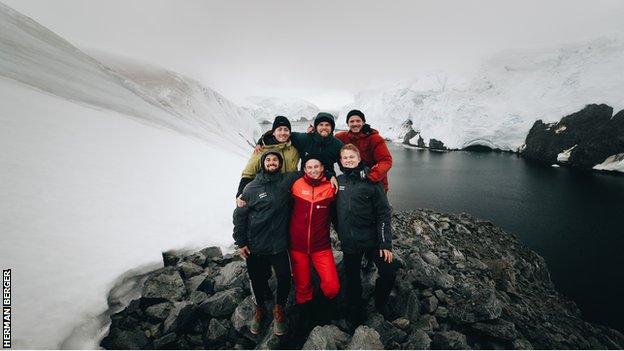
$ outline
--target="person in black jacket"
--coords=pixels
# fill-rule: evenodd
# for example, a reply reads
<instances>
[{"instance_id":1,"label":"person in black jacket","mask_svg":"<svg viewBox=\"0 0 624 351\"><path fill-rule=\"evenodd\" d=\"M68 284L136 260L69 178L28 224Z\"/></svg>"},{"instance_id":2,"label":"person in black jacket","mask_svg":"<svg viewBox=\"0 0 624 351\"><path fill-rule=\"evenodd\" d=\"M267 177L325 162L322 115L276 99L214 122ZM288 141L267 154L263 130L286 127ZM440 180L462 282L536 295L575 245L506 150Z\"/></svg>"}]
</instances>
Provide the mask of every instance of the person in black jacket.
<instances>
[{"instance_id":1,"label":"person in black jacket","mask_svg":"<svg viewBox=\"0 0 624 351\"><path fill-rule=\"evenodd\" d=\"M312 158L320 160L326 170L333 176L335 175L334 168L334 164L339 161L340 155L340 150L343 145L342 141L336 138L333 134L335 127L334 117L331 113L321 112L314 118L313 133L307 133L291 132L291 139L292 143L299 152L301 160L301 170L307 160Z\"/></svg>"},{"instance_id":2,"label":"person in black jacket","mask_svg":"<svg viewBox=\"0 0 624 351\"><path fill-rule=\"evenodd\" d=\"M375 285L374 295L376 309L387 319L390 314L387 302L396 277L397 263L393 260L392 247L391 210L385 191L380 183L373 183L367 180L366 174L368 170L362 163L357 147L352 144L344 145L340 152L341 169L344 173L337 178L339 186L336 217L337 231L341 244L346 276L346 294L350 309L349 316L355 324L360 324L364 321L360 269L363 255L373 261L378 270L379 276Z\"/></svg>"},{"instance_id":3,"label":"person in black jacket","mask_svg":"<svg viewBox=\"0 0 624 351\"><path fill-rule=\"evenodd\" d=\"M247 268L256 302L256 312L250 324L250 331L255 334L259 332L264 314L264 299L267 293L270 268L272 266L277 278L276 303L273 310L274 320L274 331L276 335L284 335L286 326L284 308L290 291L291 281L290 263L288 253L290 206L290 189L295 180L302 176L303 172L295 172L281 173L280 169L283 164L281 153L270 150L262 154L261 161L262 168L253 181L246 185L241 196L246 204L242 207L237 207L234 212L233 217L234 226L233 237L241 255L247 261Z\"/></svg>"}]
</instances>

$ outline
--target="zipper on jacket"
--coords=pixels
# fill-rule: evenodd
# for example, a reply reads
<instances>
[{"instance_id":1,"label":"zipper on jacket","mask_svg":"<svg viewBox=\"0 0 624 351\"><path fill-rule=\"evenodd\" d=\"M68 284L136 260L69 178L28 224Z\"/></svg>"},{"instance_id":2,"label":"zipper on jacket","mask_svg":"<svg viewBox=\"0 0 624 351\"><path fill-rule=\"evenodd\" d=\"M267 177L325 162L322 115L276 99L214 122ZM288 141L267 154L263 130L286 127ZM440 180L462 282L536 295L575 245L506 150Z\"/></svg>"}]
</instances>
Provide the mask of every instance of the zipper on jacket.
<instances>
[{"instance_id":1,"label":"zipper on jacket","mask_svg":"<svg viewBox=\"0 0 624 351\"><path fill-rule=\"evenodd\" d=\"M312 197L310 205L309 219L308 222L308 239L307 237L308 254L312 253L311 252L310 243L311 232L312 216L312 215L314 203L314 187L312 187Z\"/></svg>"}]
</instances>

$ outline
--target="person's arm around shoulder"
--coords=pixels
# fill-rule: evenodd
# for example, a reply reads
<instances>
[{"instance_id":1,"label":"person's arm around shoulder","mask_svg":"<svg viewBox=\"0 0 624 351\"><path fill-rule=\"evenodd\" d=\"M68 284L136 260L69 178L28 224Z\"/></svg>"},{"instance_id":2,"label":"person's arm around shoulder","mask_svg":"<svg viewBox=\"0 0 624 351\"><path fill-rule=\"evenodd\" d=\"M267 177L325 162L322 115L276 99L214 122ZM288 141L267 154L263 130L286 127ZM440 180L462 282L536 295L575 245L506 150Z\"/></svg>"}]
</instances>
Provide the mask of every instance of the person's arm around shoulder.
<instances>
[{"instance_id":1,"label":"person's arm around shoulder","mask_svg":"<svg viewBox=\"0 0 624 351\"><path fill-rule=\"evenodd\" d=\"M391 169L393 161L391 154L387 146L386 142L379 134L371 135L372 140L371 141L373 151L373 155L375 164L371 169L369 176L369 180L374 182L378 182L387 176L388 171Z\"/></svg>"},{"instance_id":2,"label":"person's arm around shoulder","mask_svg":"<svg viewBox=\"0 0 624 351\"><path fill-rule=\"evenodd\" d=\"M307 145L310 134L297 132L291 132L290 139L292 143L293 146L297 149L299 153L303 152L306 145Z\"/></svg>"},{"instance_id":3,"label":"person's arm around shoulder","mask_svg":"<svg viewBox=\"0 0 624 351\"><path fill-rule=\"evenodd\" d=\"M248 247L248 243L249 239L248 234L249 217L251 209L249 205L246 205L242 207L237 206L233 213L233 222L234 226L233 233L233 237L235 244L239 249L239 253L243 258L247 258L250 252ZM239 197L245 201L250 198L249 197L248 191L243 191L243 194Z\"/></svg>"}]
</instances>

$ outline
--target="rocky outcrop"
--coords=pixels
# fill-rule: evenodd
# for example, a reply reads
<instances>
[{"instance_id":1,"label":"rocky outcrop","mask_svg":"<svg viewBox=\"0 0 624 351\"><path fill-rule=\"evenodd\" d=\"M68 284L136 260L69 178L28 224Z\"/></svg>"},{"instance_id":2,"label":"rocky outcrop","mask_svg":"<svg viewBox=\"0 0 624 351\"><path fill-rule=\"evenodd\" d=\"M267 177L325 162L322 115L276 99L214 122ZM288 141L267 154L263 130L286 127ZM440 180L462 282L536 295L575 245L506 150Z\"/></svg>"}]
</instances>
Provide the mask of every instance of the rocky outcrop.
<instances>
[{"instance_id":1,"label":"rocky outcrop","mask_svg":"<svg viewBox=\"0 0 624 351\"><path fill-rule=\"evenodd\" d=\"M272 334L271 315L267 316L263 330L258 336L249 333L248 322L255 309L246 273L245 261L231 254L223 256L218 248L208 248L196 253L163 254L164 267L151 273L143 285L142 296L112 315L108 335L100 342L103 348L144 349L199 348L222 349L284 348L329 349L618 349L624 348L624 336L616 330L582 321L580 312L574 303L557 293L552 283L543 258L519 244L516 238L490 223L465 214L446 215L427 210L398 212L393 215L393 229L396 234L394 252L402 267L390 297L391 317L388 321L375 312L371 298L376 272L375 268L363 268L363 292L368 302L366 306L367 318L363 326L350 325L343 313L345 302L343 292L338 296L336 318L326 325L311 327L307 333L300 333L297 328L301 321L296 307L288 305L286 309L289 331L283 338ZM335 256L340 276L344 278L341 252L336 251ZM269 285L276 285L273 277Z\"/></svg>"},{"instance_id":2,"label":"rocky outcrop","mask_svg":"<svg viewBox=\"0 0 624 351\"><path fill-rule=\"evenodd\" d=\"M557 123L546 124L539 120L534 123L527 136L525 143L519 153L526 158L549 164L560 164L583 169L590 169L602 163L609 157L624 153L624 109L612 117L613 109L609 106L603 104L599 105L592 104L577 112L564 117Z\"/></svg>"},{"instance_id":3,"label":"rocky outcrop","mask_svg":"<svg viewBox=\"0 0 624 351\"><path fill-rule=\"evenodd\" d=\"M429 148L433 150L447 150L443 142L432 138L429 142Z\"/></svg>"}]
</instances>

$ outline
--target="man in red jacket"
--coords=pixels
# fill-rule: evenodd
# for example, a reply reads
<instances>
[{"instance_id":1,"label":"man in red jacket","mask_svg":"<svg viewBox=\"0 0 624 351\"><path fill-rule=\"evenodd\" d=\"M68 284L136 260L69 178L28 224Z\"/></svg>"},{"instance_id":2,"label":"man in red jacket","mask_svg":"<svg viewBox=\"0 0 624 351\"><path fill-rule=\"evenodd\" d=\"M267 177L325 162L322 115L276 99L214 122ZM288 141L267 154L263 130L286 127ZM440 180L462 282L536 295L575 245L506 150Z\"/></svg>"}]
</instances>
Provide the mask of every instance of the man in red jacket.
<instances>
[{"instance_id":1,"label":"man in red jacket","mask_svg":"<svg viewBox=\"0 0 624 351\"><path fill-rule=\"evenodd\" d=\"M387 194L389 188L387 174L392 166L392 158L385 141L379 134L377 130L371 128L366 122L364 114L359 110L351 110L347 115L346 120L349 130L337 133L335 137L343 142L343 144L354 144L358 149L360 153L362 163L371 169L368 179L373 182L381 182Z\"/></svg>"},{"instance_id":2,"label":"man in red jacket","mask_svg":"<svg viewBox=\"0 0 624 351\"><path fill-rule=\"evenodd\" d=\"M304 320L309 319L313 308L324 314L328 314L329 306L319 306L311 307L311 302L313 298L313 290L311 278L311 267L314 267L320 279L320 288L327 300L321 300L324 305L330 303L339 293L340 285L332 250L330 238L331 208L334 204L335 196L335 190L324 174L324 167L320 161L312 158L306 161L304 165L304 176L296 181L291 187L291 191L294 202L290 224L290 251L291 263L295 288L295 302L300 305Z\"/></svg>"}]
</instances>

